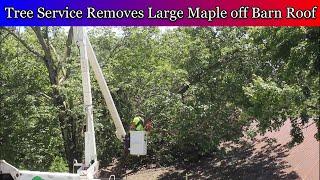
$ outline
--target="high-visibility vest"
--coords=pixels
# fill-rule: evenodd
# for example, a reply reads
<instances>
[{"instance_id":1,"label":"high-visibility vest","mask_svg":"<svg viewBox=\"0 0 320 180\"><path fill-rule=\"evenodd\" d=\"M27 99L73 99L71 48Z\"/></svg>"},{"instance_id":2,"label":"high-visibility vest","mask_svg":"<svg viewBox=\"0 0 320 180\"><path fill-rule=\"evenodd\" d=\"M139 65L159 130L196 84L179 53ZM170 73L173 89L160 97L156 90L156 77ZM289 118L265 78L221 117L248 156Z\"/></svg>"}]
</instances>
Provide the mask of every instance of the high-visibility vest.
<instances>
[{"instance_id":1,"label":"high-visibility vest","mask_svg":"<svg viewBox=\"0 0 320 180\"><path fill-rule=\"evenodd\" d=\"M144 131L144 126L143 119L140 117L135 117L132 121L132 122L135 126L136 127L135 130L138 131Z\"/></svg>"}]
</instances>

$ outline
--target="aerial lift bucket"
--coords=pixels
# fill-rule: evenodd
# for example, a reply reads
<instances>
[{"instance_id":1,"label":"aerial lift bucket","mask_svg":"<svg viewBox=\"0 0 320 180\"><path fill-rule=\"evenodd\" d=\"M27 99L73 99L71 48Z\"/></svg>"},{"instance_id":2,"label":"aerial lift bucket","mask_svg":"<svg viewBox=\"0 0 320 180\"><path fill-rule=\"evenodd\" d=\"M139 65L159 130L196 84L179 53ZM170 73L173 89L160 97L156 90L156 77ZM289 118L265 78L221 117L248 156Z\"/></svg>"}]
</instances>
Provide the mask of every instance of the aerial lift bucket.
<instances>
[{"instance_id":1,"label":"aerial lift bucket","mask_svg":"<svg viewBox=\"0 0 320 180\"><path fill-rule=\"evenodd\" d=\"M147 153L147 136L146 131L130 131L130 154L133 155L139 156L142 155L146 155Z\"/></svg>"}]
</instances>

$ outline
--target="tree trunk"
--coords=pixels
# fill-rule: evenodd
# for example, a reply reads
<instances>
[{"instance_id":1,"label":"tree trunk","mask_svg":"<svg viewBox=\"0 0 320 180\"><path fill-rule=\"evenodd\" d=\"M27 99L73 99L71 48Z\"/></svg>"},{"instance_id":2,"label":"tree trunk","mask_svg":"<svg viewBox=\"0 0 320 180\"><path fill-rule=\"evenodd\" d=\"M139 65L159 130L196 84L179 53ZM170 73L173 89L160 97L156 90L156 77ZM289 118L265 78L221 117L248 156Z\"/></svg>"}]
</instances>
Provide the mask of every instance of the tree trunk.
<instances>
[{"instance_id":1,"label":"tree trunk","mask_svg":"<svg viewBox=\"0 0 320 180\"><path fill-rule=\"evenodd\" d=\"M47 68L51 86L52 90L52 97L55 108L56 107L59 109L58 118L64 146L65 154L68 164L69 172L73 172L73 164L74 160L82 161L82 146L79 145L81 141L79 141L80 132L76 122L79 122L77 118L73 117L69 112L72 110L67 108L68 107L64 97L58 89L59 85L59 79L58 74L62 71L61 67L57 66L59 60L57 58L59 57L54 57L51 51L53 47L50 44L50 40L48 39L47 30L43 32L40 27L32 27L37 37L38 41L41 46L43 51L44 51L44 55L43 60ZM66 50L65 61L70 55L70 48L72 41L72 28L69 32L68 38L66 44L67 48Z\"/></svg>"},{"instance_id":2,"label":"tree trunk","mask_svg":"<svg viewBox=\"0 0 320 180\"><path fill-rule=\"evenodd\" d=\"M62 61L67 61L71 54L71 48L73 36L73 29L70 27L69 32L66 42L66 46L65 53L63 59L59 59L60 56L56 54L56 52L50 41L49 35L49 31L48 27L31 27L35 34L42 50L42 52L38 52L36 49L29 45L29 43L20 36L16 34L14 28L8 28L2 27L1 29L5 30L9 34L15 38L31 53L36 57L44 62L45 66L48 71L48 77L50 81L51 87L51 97L53 101L53 105L59 109L58 118L59 123L64 145L65 157L68 162L69 172L72 172L73 168L73 162L75 158L79 161L82 161L82 150L83 148L81 136L81 129L79 125L77 127L77 122L81 122L81 118L79 116L75 117L70 114L72 107L67 106L67 103L62 93L58 90L59 84L59 74L60 76L60 81L68 78L69 72L63 72L63 68L58 64Z\"/></svg>"},{"instance_id":3,"label":"tree trunk","mask_svg":"<svg viewBox=\"0 0 320 180\"><path fill-rule=\"evenodd\" d=\"M76 124L76 122L81 122L79 121L66 112L70 111L65 107L64 103L64 99L60 94L54 87L53 89L53 97L54 105L59 108L58 121L59 119L60 128L63 140L65 155L66 158L68 163L69 172L73 172L73 163L75 159L79 161L83 160L82 159L82 151L83 147L80 145L81 139L79 139L80 135L79 129Z\"/></svg>"}]
</instances>

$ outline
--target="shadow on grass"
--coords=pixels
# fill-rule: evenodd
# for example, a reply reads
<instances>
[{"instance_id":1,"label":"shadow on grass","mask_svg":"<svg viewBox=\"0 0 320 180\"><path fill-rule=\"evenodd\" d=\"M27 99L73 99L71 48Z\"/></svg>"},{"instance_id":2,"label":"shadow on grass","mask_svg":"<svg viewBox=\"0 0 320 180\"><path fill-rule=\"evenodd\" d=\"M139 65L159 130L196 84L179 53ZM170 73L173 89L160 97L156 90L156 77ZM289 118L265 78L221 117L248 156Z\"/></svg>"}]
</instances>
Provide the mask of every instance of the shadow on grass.
<instances>
[{"instance_id":1,"label":"shadow on grass","mask_svg":"<svg viewBox=\"0 0 320 180\"><path fill-rule=\"evenodd\" d=\"M293 171L288 173L284 170L291 166L284 159L288 154L289 149L285 146L276 143L275 139L266 138L252 143L242 142L237 145L228 144L224 145L230 149L226 154L220 157L210 158L201 161L197 163L186 165L178 165L174 167L176 169L160 175L159 179L163 180L170 179L186 179L186 175L190 179L230 179L261 180L282 179L286 179L290 180L295 179L300 179L297 173ZM256 150L254 145L260 143L260 148Z\"/></svg>"}]
</instances>

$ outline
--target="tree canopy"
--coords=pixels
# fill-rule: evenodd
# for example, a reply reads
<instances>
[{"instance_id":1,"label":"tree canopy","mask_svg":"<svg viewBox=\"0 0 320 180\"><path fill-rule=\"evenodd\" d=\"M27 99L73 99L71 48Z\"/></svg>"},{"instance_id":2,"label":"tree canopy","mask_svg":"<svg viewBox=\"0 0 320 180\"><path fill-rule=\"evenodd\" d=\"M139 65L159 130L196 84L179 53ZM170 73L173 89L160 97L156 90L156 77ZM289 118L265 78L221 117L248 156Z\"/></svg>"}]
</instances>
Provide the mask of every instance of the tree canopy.
<instances>
[{"instance_id":1,"label":"tree canopy","mask_svg":"<svg viewBox=\"0 0 320 180\"><path fill-rule=\"evenodd\" d=\"M131 120L139 112L152 119L154 129L149 138L148 156L142 159L165 164L180 161L194 161L203 156L217 152L221 143L227 141L236 141L246 135L252 124L256 125L258 129L256 133L263 133L279 129L287 120L291 121L292 145L303 142L302 127L314 121L319 129L319 111L320 33L319 28L257 28L253 27L233 28L177 28L164 30L155 27L137 28L90 28L88 34L110 88L112 95L125 127L127 131ZM33 170L67 171L72 169L73 159L82 159L83 155L84 118L82 98L82 91L78 48L72 42L72 28L48 27L34 27L12 28L0 28L0 159L4 159L19 168ZM121 156L122 146L115 136L115 129L97 84L92 76L93 89L94 115L98 155L103 165L109 163L112 158ZM315 132L315 138L320 139L319 132Z\"/></svg>"}]
</instances>

